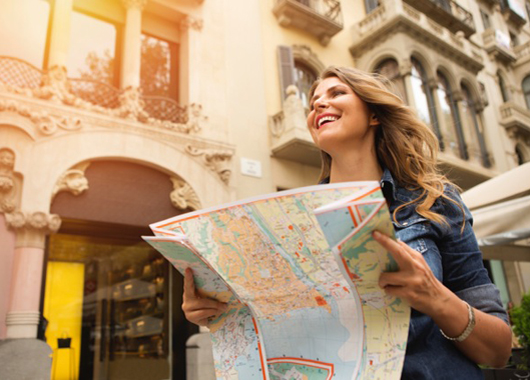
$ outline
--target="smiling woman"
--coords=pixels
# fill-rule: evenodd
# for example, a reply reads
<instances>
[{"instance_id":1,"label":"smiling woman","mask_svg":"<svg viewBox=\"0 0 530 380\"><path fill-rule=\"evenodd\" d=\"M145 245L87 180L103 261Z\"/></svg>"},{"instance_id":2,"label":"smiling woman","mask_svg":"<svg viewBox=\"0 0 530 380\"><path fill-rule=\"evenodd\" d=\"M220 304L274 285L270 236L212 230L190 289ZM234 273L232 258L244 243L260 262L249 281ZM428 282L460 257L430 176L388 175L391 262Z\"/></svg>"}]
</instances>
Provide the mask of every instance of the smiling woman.
<instances>
[{"instance_id":1,"label":"smiling woman","mask_svg":"<svg viewBox=\"0 0 530 380\"><path fill-rule=\"evenodd\" d=\"M378 284L390 295L400 297L413 308L402 379L420 378L432 379L451 378L483 379L478 364L501 366L506 363L511 351L511 333L498 291L491 282L482 263L482 256L471 226L471 215L458 194L456 187L437 170L438 140L427 125L417 117L403 101L389 90L387 80L376 74L370 74L356 69L331 67L325 70L320 79L315 82L309 94L311 109L306 123L322 155L321 183L352 181L379 180L392 215L398 242L375 231L374 238L389 251L400 267L399 272L383 273Z\"/></svg>"}]
</instances>

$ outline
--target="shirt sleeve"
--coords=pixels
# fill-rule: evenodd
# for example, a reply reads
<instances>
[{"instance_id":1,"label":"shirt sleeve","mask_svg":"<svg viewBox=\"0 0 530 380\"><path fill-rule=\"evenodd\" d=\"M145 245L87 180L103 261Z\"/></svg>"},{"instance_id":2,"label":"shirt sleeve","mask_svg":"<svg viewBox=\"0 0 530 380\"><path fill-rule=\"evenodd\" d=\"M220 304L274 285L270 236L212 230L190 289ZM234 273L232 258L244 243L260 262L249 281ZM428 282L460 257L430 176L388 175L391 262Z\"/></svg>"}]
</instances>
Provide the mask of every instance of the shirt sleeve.
<instances>
[{"instance_id":1,"label":"shirt sleeve","mask_svg":"<svg viewBox=\"0 0 530 380\"><path fill-rule=\"evenodd\" d=\"M438 244L442 260L443 272L443 283L458 296L477 309L500 318L508 323L508 315L502 305L499 291L491 281L483 264L482 254L479 248L477 240L472 228L472 216L469 210L465 205L457 191L453 188L448 188L445 193L450 199L438 198L432 210L444 216L447 223L434 224L438 235Z\"/></svg>"}]
</instances>

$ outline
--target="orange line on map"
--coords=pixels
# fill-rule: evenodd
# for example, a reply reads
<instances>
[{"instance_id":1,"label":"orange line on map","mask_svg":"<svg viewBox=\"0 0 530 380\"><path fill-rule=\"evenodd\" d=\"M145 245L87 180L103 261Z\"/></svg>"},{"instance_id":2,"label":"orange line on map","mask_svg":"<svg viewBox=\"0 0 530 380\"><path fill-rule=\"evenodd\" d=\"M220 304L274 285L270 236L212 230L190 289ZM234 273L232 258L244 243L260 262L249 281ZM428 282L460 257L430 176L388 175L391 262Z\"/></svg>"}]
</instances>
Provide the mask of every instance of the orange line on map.
<instances>
[{"instance_id":1,"label":"orange line on map","mask_svg":"<svg viewBox=\"0 0 530 380\"><path fill-rule=\"evenodd\" d=\"M357 220L352 209L352 207L348 207L348 210L350 214L352 221L355 227L357 227L358 223L357 224Z\"/></svg>"},{"instance_id":2,"label":"orange line on map","mask_svg":"<svg viewBox=\"0 0 530 380\"><path fill-rule=\"evenodd\" d=\"M329 363L308 359L299 358L291 357L281 357L279 358L271 358L267 360L268 364L284 363L297 364L304 365L309 367L313 367L326 370L328 371L328 375L326 380L330 380L334 374L334 363Z\"/></svg>"},{"instance_id":3,"label":"orange line on map","mask_svg":"<svg viewBox=\"0 0 530 380\"><path fill-rule=\"evenodd\" d=\"M261 366L262 370L263 380L267 380L267 376L266 375L268 371L268 370L265 366L265 364L261 345L259 337L259 333L257 324L254 318L255 317L252 317L252 321L254 326L257 337L258 344L258 348L260 359Z\"/></svg>"}]
</instances>

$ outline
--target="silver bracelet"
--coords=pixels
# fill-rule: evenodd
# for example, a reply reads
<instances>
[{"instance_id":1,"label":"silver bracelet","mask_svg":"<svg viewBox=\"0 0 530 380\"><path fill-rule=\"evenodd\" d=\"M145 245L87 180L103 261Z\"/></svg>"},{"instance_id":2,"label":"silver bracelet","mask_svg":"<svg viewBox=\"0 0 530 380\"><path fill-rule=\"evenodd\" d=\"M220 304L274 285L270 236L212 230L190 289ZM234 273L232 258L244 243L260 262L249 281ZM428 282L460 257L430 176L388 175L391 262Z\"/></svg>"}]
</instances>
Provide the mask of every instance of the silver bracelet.
<instances>
[{"instance_id":1,"label":"silver bracelet","mask_svg":"<svg viewBox=\"0 0 530 380\"><path fill-rule=\"evenodd\" d=\"M461 342L463 341L470 335L474 328L476 323L475 317L474 310L467 302L463 301L466 305L468 309L469 320L467 325L464 331L458 336L453 338L448 336L440 329L440 331L443 337L449 340L454 341Z\"/></svg>"}]
</instances>

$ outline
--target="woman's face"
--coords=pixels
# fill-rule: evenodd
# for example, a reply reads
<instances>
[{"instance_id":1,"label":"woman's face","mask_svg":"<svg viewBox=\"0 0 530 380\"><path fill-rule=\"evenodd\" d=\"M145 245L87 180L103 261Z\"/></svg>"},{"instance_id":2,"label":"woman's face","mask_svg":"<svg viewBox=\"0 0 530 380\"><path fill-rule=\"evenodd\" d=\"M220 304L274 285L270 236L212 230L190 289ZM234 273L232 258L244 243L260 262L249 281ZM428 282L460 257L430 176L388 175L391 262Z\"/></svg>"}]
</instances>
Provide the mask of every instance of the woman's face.
<instances>
[{"instance_id":1,"label":"woman's face","mask_svg":"<svg viewBox=\"0 0 530 380\"><path fill-rule=\"evenodd\" d=\"M358 97L349 86L336 77L331 77L322 80L316 89L310 103L311 110L307 118L307 124L315 143L319 148L332 156L344 149L352 150L365 144L373 145L376 127L379 123L369 110L367 104Z\"/></svg>"}]
</instances>

